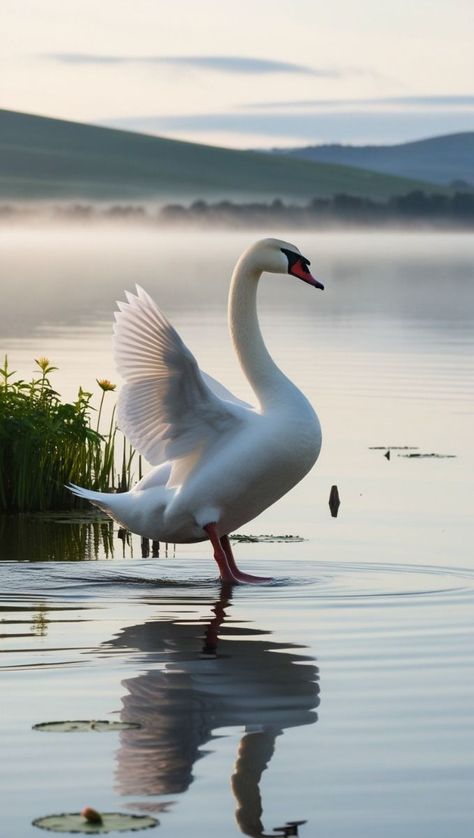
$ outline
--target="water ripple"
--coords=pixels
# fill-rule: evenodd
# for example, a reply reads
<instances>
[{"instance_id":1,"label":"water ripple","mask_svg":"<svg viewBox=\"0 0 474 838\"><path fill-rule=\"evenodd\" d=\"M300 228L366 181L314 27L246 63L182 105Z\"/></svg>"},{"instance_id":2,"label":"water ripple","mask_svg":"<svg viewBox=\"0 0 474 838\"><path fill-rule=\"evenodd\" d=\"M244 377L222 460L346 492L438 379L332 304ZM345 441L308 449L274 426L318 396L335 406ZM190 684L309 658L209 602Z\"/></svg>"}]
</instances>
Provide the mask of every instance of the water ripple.
<instances>
[{"instance_id":1,"label":"water ripple","mask_svg":"<svg viewBox=\"0 0 474 838\"><path fill-rule=\"evenodd\" d=\"M288 565L277 566L273 581L259 586L244 586L234 589L235 596L255 600L311 598L319 604L336 604L342 606L347 602L358 602L382 599L388 604L392 600L415 598L419 601L427 597L470 597L474 592L474 571L467 568L387 563L301 561L292 563L290 576ZM44 566L36 565L19 565L15 563L5 563L0 567L1 603L8 605L21 599L23 609L28 610L38 599L88 601L88 608L96 600L111 599L131 600L151 594L175 599L180 593L210 596L219 586L219 582L214 576L200 575L204 562L194 560L166 566L152 561L122 562L119 569L105 562L95 562L91 569L67 563L57 563ZM275 572L262 560L256 569L261 573Z\"/></svg>"}]
</instances>

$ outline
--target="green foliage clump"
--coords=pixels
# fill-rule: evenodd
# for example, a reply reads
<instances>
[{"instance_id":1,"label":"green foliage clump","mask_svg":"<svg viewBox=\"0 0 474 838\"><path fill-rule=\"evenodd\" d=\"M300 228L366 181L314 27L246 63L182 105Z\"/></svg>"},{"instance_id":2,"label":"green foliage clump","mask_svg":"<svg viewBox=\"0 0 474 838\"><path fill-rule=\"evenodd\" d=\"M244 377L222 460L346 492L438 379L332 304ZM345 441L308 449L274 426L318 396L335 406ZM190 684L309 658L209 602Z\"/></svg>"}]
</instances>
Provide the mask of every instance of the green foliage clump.
<instances>
[{"instance_id":1,"label":"green foliage clump","mask_svg":"<svg viewBox=\"0 0 474 838\"><path fill-rule=\"evenodd\" d=\"M92 394L80 388L75 402L65 404L51 385L50 376L55 369L46 357L35 360L38 369L37 376L29 382L20 379L12 380L15 373L9 370L7 356L0 370L0 512L18 512L73 508L82 503L67 490L65 484L72 482L100 491L126 490L130 484L131 465L135 452L123 442L122 468L118 476L115 472L115 447L117 431L113 413L108 432L104 435L100 433L100 420L105 394L116 387L106 380L98 381L102 394L96 427L91 427Z\"/></svg>"}]
</instances>

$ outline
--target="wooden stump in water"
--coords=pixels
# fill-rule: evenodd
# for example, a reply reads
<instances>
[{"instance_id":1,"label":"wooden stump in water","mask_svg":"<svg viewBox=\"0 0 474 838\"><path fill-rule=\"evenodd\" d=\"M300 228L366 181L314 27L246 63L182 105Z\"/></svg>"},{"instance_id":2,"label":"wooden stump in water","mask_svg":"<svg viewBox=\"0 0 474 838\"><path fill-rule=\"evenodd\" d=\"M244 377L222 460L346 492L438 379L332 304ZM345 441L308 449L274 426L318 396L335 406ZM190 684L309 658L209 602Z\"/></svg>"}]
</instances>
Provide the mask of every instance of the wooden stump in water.
<instances>
[{"instance_id":1,"label":"wooden stump in water","mask_svg":"<svg viewBox=\"0 0 474 838\"><path fill-rule=\"evenodd\" d=\"M337 485L333 485L331 488L329 498L329 505L332 517L337 517L340 504L340 499Z\"/></svg>"}]
</instances>

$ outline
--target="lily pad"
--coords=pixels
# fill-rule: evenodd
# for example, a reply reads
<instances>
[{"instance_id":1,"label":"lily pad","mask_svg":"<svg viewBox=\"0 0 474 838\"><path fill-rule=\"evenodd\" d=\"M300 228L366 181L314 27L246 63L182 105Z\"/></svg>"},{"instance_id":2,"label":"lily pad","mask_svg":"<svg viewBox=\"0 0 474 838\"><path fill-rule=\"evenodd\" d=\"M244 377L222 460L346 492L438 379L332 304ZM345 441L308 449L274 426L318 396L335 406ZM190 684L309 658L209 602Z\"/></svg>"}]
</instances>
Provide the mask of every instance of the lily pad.
<instances>
[{"instance_id":1,"label":"lily pad","mask_svg":"<svg viewBox=\"0 0 474 838\"><path fill-rule=\"evenodd\" d=\"M413 451L418 450L418 446L413 446L385 445L381 445L383 446L377 445L379 446L369 446L369 450L391 450L395 451L400 450L411 450Z\"/></svg>"},{"instance_id":2,"label":"lily pad","mask_svg":"<svg viewBox=\"0 0 474 838\"><path fill-rule=\"evenodd\" d=\"M433 452L431 453L419 453L401 454L397 455L400 457L413 458L428 458L443 459L447 459L456 458L456 455L448 454L442 454Z\"/></svg>"},{"instance_id":3,"label":"lily pad","mask_svg":"<svg viewBox=\"0 0 474 838\"><path fill-rule=\"evenodd\" d=\"M99 720L72 720L68 721L56 721L40 723L33 725L34 730L49 732L91 732L118 731L135 729L139 729L141 725L137 723L117 721Z\"/></svg>"},{"instance_id":4,"label":"lily pad","mask_svg":"<svg viewBox=\"0 0 474 838\"><path fill-rule=\"evenodd\" d=\"M284 535L262 534L258 535L234 534L230 536L231 540L242 543L294 543L303 542L305 539L300 536L290 534Z\"/></svg>"},{"instance_id":5,"label":"lily pad","mask_svg":"<svg viewBox=\"0 0 474 838\"><path fill-rule=\"evenodd\" d=\"M101 813L102 823L94 824L89 822L79 813L65 813L45 816L33 820L32 825L48 831L60 833L77 833L93 835L115 832L137 831L154 827L159 824L159 820L147 815L137 815L125 813Z\"/></svg>"}]
</instances>

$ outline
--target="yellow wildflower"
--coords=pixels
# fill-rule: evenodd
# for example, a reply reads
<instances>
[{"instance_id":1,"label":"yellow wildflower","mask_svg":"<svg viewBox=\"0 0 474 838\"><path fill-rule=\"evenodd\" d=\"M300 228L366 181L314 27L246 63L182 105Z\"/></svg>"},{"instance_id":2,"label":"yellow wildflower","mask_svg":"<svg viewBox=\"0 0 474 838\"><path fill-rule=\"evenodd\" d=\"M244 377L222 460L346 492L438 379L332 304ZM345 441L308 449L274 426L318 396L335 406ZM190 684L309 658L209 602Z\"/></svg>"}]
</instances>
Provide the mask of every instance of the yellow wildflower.
<instances>
[{"instance_id":1,"label":"yellow wildflower","mask_svg":"<svg viewBox=\"0 0 474 838\"><path fill-rule=\"evenodd\" d=\"M108 379L96 379L97 382L99 386L104 392L109 391L114 391L116 388L116 384L111 383Z\"/></svg>"},{"instance_id":2,"label":"yellow wildflower","mask_svg":"<svg viewBox=\"0 0 474 838\"><path fill-rule=\"evenodd\" d=\"M45 356L41 356L37 359L35 359L35 362L43 372L46 372L49 367L50 363L49 359Z\"/></svg>"}]
</instances>

